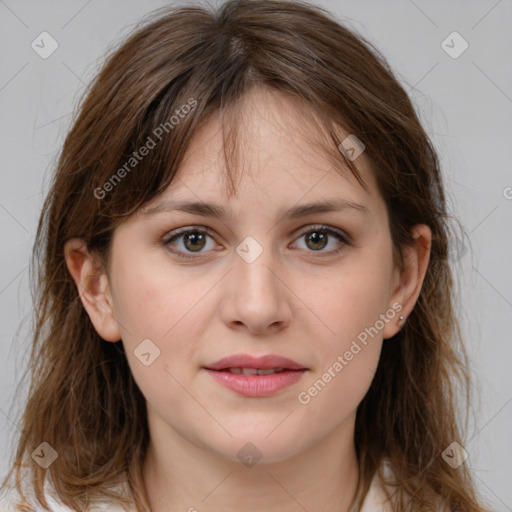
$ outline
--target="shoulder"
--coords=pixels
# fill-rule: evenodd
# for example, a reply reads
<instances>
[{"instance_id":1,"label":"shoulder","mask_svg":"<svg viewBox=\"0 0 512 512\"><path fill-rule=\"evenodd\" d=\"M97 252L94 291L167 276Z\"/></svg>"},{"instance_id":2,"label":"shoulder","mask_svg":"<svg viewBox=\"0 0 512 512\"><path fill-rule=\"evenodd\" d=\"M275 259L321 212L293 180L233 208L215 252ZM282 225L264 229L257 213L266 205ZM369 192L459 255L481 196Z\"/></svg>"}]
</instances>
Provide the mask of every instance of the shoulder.
<instances>
[{"instance_id":1,"label":"shoulder","mask_svg":"<svg viewBox=\"0 0 512 512\"><path fill-rule=\"evenodd\" d=\"M384 487L381 483L377 473L376 473L372 480L370 487L359 512L391 512L395 509L387 498ZM384 461L382 465L383 472L386 478L393 479L394 474L391 466L388 461ZM439 502L436 509L440 512L450 512L450 510L446 503Z\"/></svg>"},{"instance_id":2,"label":"shoulder","mask_svg":"<svg viewBox=\"0 0 512 512\"><path fill-rule=\"evenodd\" d=\"M3 512L19 512L25 510L19 506L22 501L17 489L10 487L5 487L0 492L0 510ZM25 493L26 500L31 508L31 512L47 512L42 505L38 503L34 496L29 493ZM47 500L52 512L71 512L71 509L57 502L50 496L46 495Z\"/></svg>"},{"instance_id":3,"label":"shoulder","mask_svg":"<svg viewBox=\"0 0 512 512\"><path fill-rule=\"evenodd\" d=\"M0 512L48 512L37 499L32 489L27 490L26 485L22 483L26 499L30 509L20 508L21 498L16 488L12 487L5 487L0 490ZM53 489L47 480L45 487L45 497L52 512L76 512L64 504L56 498L56 494L52 491ZM96 505L87 509L88 512L127 512L126 509L118 505L114 505L107 503L97 503ZM124 490L124 487L116 486L114 490ZM131 508L129 512L133 512Z\"/></svg>"},{"instance_id":4,"label":"shoulder","mask_svg":"<svg viewBox=\"0 0 512 512\"><path fill-rule=\"evenodd\" d=\"M361 508L359 512L373 512L377 511L382 512L391 512L392 509L391 505L387 499L384 489L379 480L378 474L375 474Z\"/></svg>"}]
</instances>

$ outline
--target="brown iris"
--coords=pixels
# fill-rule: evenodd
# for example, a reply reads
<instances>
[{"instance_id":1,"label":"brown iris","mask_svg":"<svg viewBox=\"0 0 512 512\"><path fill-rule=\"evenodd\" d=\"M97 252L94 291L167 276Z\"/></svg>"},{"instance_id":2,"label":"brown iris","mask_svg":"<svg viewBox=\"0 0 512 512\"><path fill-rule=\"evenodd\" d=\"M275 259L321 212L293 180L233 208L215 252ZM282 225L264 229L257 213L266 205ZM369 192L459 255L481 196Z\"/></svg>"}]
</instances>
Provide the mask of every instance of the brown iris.
<instances>
[{"instance_id":1,"label":"brown iris","mask_svg":"<svg viewBox=\"0 0 512 512\"><path fill-rule=\"evenodd\" d=\"M326 246L328 235L319 231L314 231L309 234L306 235L306 240L308 241L312 241L314 246L310 248L315 249L322 249ZM318 243L321 246L317 246Z\"/></svg>"},{"instance_id":2,"label":"brown iris","mask_svg":"<svg viewBox=\"0 0 512 512\"><path fill-rule=\"evenodd\" d=\"M193 252L199 251L204 248L205 242L205 238L206 234L198 232L191 232L191 233L183 235L183 242L185 246L189 250ZM191 245L187 244L191 241ZM198 243L199 247L196 245Z\"/></svg>"}]
</instances>

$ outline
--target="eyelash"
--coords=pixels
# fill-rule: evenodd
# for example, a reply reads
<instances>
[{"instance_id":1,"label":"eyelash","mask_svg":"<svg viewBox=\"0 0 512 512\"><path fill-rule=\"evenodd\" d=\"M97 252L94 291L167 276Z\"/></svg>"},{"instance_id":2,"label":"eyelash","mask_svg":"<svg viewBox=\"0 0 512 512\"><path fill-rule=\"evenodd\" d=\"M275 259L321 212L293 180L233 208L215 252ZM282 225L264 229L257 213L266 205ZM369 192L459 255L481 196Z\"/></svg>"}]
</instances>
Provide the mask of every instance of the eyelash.
<instances>
[{"instance_id":1,"label":"eyelash","mask_svg":"<svg viewBox=\"0 0 512 512\"><path fill-rule=\"evenodd\" d=\"M319 231L327 233L329 235L333 235L340 240L340 246L336 249L323 253L320 251L307 251L313 253L318 252L324 256L331 256L340 253L345 247L350 245L346 235L341 232L326 225L313 225L306 231L300 233L297 238L300 238L308 234ZM184 229L175 233L171 236L166 238L163 242L165 246L169 246L173 241L186 234L193 233L205 234L213 238L212 234L209 229L190 227ZM179 251L172 249L170 250L180 258L187 259L194 259L199 257L202 253L198 251L197 256L185 256L183 251Z\"/></svg>"}]
</instances>

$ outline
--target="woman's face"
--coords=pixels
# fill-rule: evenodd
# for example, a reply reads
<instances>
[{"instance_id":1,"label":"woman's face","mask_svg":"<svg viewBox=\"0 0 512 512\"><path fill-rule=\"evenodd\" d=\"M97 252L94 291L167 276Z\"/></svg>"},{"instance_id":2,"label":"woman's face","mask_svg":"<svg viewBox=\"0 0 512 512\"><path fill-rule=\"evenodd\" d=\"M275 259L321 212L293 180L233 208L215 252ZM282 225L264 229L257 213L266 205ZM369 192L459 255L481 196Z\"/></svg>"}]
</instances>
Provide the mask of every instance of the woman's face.
<instances>
[{"instance_id":1,"label":"woman's face","mask_svg":"<svg viewBox=\"0 0 512 512\"><path fill-rule=\"evenodd\" d=\"M367 193L348 171L342 177L322 155L298 136L296 127L305 122L296 106L283 96L256 90L247 97L243 113L244 171L235 196L228 196L222 182L221 133L214 119L198 133L175 180L165 192L114 231L108 281L114 312L133 375L148 404L148 420L153 439L178 438L232 460L240 459L253 443L262 462L284 461L354 422L356 408L367 392L377 366L383 340L396 334L403 295L392 263L392 249L387 212L363 152L356 162L368 187ZM221 359L240 354L256 357L275 355L293 360L304 371L288 371L280 376L242 375L206 369ZM338 210L289 215L305 205L331 202L346 204ZM203 213L191 208L174 209L177 203L199 203ZM222 218L207 212L223 210ZM279 388L278 380L289 384Z\"/></svg>"}]
</instances>

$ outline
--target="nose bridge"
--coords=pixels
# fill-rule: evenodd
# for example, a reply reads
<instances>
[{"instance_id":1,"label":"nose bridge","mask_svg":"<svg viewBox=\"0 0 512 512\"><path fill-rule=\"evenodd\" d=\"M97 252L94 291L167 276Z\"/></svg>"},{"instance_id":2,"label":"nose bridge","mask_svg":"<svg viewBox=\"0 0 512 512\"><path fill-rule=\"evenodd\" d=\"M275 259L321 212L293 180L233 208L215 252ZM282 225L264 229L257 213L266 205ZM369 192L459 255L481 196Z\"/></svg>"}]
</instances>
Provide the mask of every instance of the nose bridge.
<instances>
[{"instance_id":1,"label":"nose bridge","mask_svg":"<svg viewBox=\"0 0 512 512\"><path fill-rule=\"evenodd\" d=\"M235 267L231 273L230 284L231 293L228 295L230 303L223 310L229 314L225 320L232 323L243 324L252 331L263 331L272 325L287 323L289 319L289 308L287 304L286 288L278 277L280 266L269 241L264 243L262 234L259 241L253 236L246 237L236 248ZM270 235L265 240L270 240Z\"/></svg>"},{"instance_id":2,"label":"nose bridge","mask_svg":"<svg viewBox=\"0 0 512 512\"><path fill-rule=\"evenodd\" d=\"M250 295L256 295L263 294L267 301L275 296L274 292L277 284L275 274L271 270L277 263L274 257L272 246L269 241L269 237L264 241L261 234L258 239L254 236L248 236L237 246L236 251L238 258L236 264L236 275L235 279L239 280L239 287L246 288Z\"/></svg>"}]
</instances>

